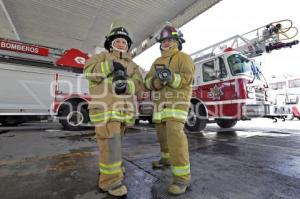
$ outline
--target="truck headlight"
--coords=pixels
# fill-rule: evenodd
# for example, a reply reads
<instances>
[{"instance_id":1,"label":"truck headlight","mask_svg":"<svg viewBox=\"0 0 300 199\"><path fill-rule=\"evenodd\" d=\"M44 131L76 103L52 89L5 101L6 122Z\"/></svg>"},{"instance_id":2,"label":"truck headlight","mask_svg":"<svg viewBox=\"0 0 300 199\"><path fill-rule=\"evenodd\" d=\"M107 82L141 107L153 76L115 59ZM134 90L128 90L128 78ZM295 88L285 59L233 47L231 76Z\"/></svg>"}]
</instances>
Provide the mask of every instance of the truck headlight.
<instances>
[{"instance_id":1,"label":"truck headlight","mask_svg":"<svg viewBox=\"0 0 300 199\"><path fill-rule=\"evenodd\" d=\"M246 88L248 92L252 92L253 93L254 92L254 88L250 86L247 86Z\"/></svg>"},{"instance_id":2,"label":"truck headlight","mask_svg":"<svg viewBox=\"0 0 300 199\"><path fill-rule=\"evenodd\" d=\"M254 99L255 97L255 93L249 92L248 91L247 97L251 99Z\"/></svg>"}]
</instances>

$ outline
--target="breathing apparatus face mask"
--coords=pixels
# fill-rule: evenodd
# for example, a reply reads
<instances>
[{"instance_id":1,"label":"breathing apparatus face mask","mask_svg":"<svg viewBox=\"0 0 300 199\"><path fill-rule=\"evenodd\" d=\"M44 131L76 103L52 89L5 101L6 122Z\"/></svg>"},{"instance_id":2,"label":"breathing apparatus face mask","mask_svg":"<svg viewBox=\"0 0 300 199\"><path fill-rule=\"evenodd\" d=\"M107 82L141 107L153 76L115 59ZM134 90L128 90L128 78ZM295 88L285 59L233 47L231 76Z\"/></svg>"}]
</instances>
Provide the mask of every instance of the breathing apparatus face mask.
<instances>
[{"instance_id":1,"label":"breathing apparatus face mask","mask_svg":"<svg viewBox=\"0 0 300 199\"><path fill-rule=\"evenodd\" d=\"M112 45L111 45L113 50L116 51L124 53L128 51L128 44L126 40L122 38L117 38L112 41ZM119 48L117 48L117 43L120 42L122 43L125 42L125 45L123 49Z\"/></svg>"}]
</instances>

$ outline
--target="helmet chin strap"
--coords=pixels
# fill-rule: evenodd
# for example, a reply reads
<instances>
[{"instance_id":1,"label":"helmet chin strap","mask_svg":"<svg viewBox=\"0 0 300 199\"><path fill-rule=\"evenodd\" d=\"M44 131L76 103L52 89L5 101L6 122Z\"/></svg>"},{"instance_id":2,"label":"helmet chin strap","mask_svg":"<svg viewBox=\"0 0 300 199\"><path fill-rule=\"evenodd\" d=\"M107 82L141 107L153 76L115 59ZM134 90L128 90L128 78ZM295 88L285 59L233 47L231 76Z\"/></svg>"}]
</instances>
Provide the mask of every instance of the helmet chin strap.
<instances>
[{"instance_id":1,"label":"helmet chin strap","mask_svg":"<svg viewBox=\"0 0 300 199\"><path fill-rule=\"evenodd\" d=\"M112 45L111 45L113 50L116 51L124 53L128 51L127 50L116 48L114 44L116 40L113 40ZM126 44L126 49L127 47L127 42Z\"/></svg>"}]
</instances>

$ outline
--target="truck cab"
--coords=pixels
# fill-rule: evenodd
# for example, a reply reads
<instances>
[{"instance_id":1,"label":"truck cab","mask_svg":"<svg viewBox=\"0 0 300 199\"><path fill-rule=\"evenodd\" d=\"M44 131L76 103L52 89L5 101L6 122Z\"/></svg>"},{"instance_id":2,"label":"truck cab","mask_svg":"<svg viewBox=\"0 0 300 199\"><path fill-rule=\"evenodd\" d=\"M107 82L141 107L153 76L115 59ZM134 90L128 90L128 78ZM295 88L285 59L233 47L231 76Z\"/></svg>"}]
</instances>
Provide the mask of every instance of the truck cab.
<instances>
[{"instance_id":1,"label":"truck cab","mask_svg":"<svg viewBox=\"0 0 300 199\"><path fill-rule=\"evenodd\" d=\"M192 112L189 116L186 126L189 130L196 131L204 129L207 122L216 122L220 127L225 128L233 127L237 122L239 120L246 120L255 117L269 117L268 86L261 72L260 65L253 60L248 58L239 52L229 49L225 49L224 52L217 55L213 55L208 58L199 57L194 59L195 66L196 70L193 85L193 97L191 101L192 105Z\"/></svg>"}]
</instances>

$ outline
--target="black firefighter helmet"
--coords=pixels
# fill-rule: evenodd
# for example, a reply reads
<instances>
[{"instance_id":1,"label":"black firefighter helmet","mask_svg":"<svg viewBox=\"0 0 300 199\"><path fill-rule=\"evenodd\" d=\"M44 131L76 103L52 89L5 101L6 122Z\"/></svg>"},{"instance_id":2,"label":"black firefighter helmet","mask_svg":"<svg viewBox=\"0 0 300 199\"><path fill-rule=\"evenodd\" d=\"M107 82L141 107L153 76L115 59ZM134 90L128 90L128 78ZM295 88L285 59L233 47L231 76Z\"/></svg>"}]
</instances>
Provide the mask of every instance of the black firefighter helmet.
<instances>
[{"instance_id":1,"label":"black firefighter helmet","mask_svg":"<svg viewBox=\"0 0 300 199\"><path fill-rule=\"evenodd\" d=\"M177 29L173 26L169 25L167 25L161 30L159 38L156 38L157 42L161 42L160 43L165 39L175 39L178 43L178 47L180 51L182 48L182 43L185 43L185 40L183 38L183 34Z\"/></svg>"},{"instance_id":2,"label":"black firefighter helmet","mask_svg":"<svg viewBox=\"0 0 300 199\"><path fill-rule=\"evenodd\" d=\"M118 27L113 29L112 29L109 34L107 37L106 35L106 39L104 43L105 50L106 48L109 52L112 44L112 41L117 38L122 38L126 39L128 46L128 50L129 50L132 44L132 42L131 38L130 38L127 30L123 27Z\"/></svg>"}]
</instances>

